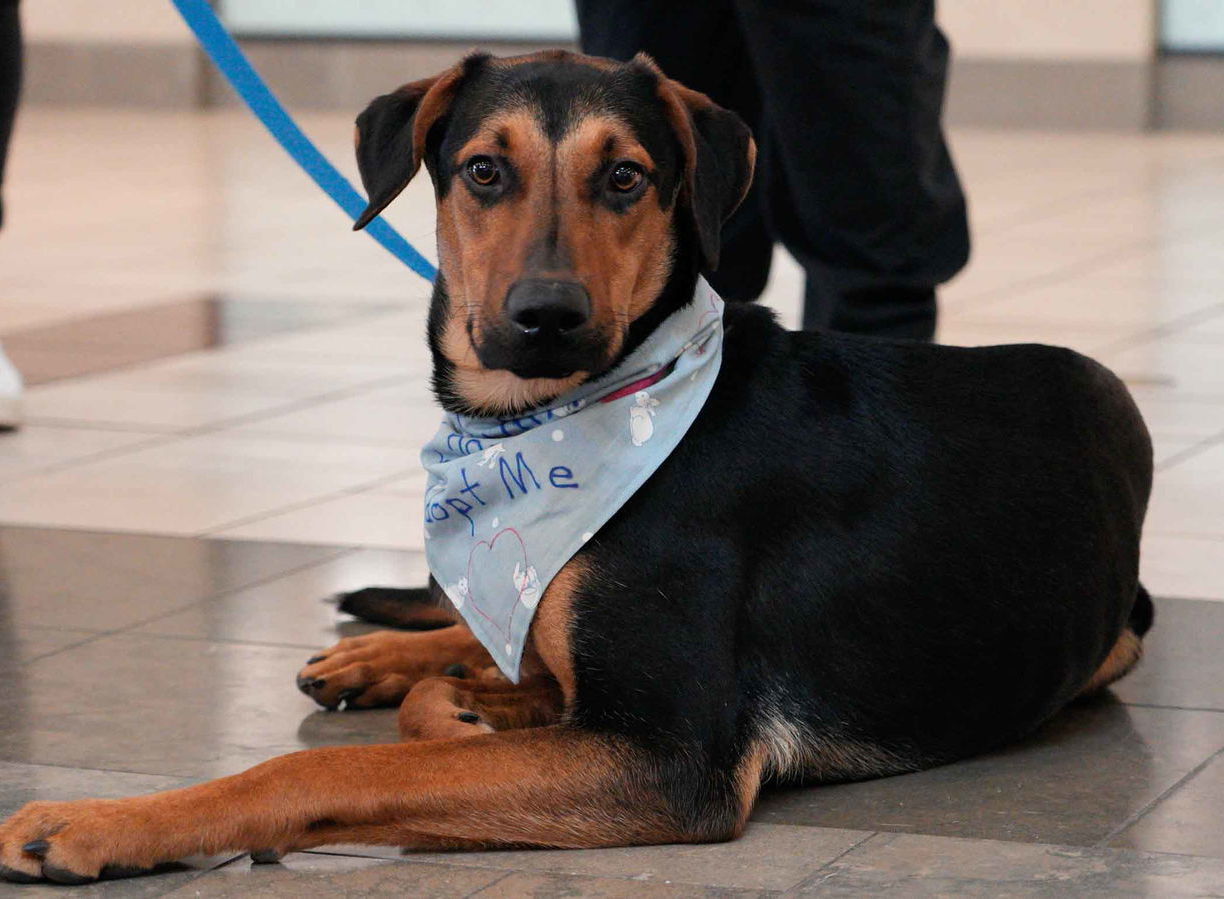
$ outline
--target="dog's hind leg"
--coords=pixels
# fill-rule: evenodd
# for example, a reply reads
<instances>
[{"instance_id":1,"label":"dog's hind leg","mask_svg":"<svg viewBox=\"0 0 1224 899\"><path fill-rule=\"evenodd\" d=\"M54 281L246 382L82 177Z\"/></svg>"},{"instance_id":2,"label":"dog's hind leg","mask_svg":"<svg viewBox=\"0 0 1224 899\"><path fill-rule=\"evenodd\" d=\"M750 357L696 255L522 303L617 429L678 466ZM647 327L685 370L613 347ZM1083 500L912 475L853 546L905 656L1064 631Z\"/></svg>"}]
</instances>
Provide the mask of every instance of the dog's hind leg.
<instances>
[{"instance_id":1,"label":"dog's hind leg","mask_svg":"<svg viewBox=\"0 0 1224 899\"><path fill-rule=\"evenodd\" d=\"M343 702L346 708L367 708L398 705L415 683L428 677L482 670L494 664L491 657L465 625L454 625L445 628L421 632L383 631L344 639L310 659L297 676L297 684L300 690L326 708L336 708Z\"/></svg>"},{"instance_id":2,"label":"dog's hind leg","mask_svg":"<svg viewBox=\"0 0 1224 899\"><path fill-rule=\"evenodd\" d=\"M526 677L518 684L511 684L498 676L469 679L450 677L429 678L416 683L401 706L398 719L401 738L405 740L454 738L513 729L545 726L559 722L563 708L563 696L560 687L551 676Z\"/></svg>"},{"instance_id":3,"label":"dog's hind leg","mask_svg":"<svg viewBox=\"0 0 1224 899\"><path fill-rule=\"evenodd\" d=\"M643 746L636 741L561 725L457 739L370 746L317 748L280 757L233 776L172 791L128 799L30 803L0 825L0 878L83 883L107 873L131 873L195 854L258 850L266 857L332 843L382 844L412 848L539 846L571 848L674 842L705 842L732 838L742 827L759 782L741 792L738 780L702 762L703 753Z\"/></svg>"},{"instance_id":4,"label":"dog's hind leg","mask_svg":"<svg viewBox=\"0 0 1224 899\"><path fill-rule=\"evenodd\" d=\"M1078 695L1085 698L1096 694L1129 673L1139 662L1143 655L1143 637L1152 626L1154 619L1154 606L1146 589L1141 584L1137 586L1136 598L1130 616L1128 626L1124 629L1105 659Z\"/></svg>"},{"instance_id":5,"label":"dog's hind leg","mask_svg":"<svg viewBox=\"0 0 1224 899\"><path fill-rule=\"evenodd\" d=\"M1096 694L1129 673L1139 662L1143 654L1142 639L1128 626L1118 638L1107 657L1080 692L1078 696L1087 697Z\"/></svg>"}]
</instances>

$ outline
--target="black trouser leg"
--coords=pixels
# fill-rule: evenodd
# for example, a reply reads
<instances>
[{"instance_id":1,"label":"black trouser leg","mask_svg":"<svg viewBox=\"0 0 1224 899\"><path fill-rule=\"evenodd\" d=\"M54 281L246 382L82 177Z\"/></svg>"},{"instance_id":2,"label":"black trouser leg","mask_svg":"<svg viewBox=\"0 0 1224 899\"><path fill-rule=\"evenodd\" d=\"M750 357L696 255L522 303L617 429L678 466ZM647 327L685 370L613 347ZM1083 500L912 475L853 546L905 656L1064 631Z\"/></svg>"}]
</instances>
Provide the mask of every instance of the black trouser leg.
<instances>
[{"instance_id":1,"label":"black trouser leg","mask_svg":"<svg viewBox=\"0 0 1224 899\"><path fill-rule=\"evenodd\" d=\"M19 15L16 2L0 1L0 191L2 191L9 144L21 87L23 60L23 55ZM3 198L0 194L0 226L4 225Z\"/></svg>"},{"instance_id":2,"label":"black trouser leg","mask_svg":"<svg viewBox=\"0 0 1224 899\"><path fill-rule=\"evenodd\" d=\"M940 120L948 60L948 44L934 23L934 0L734 0L761 94L769 159L766 201L772 226L807 272L805 326L930 340L935 326L934 287L956 273L968 259L969 243L965 201L943 137Z\"/></svg>"},{"instance_id":3,"label":"black trouser leg","mask_svg":"<svg viewBox=\"0 0 1224 899\"><path fill-rule=\"evenodd\" d=\"M627 60L640 51L650 54L668 76L707 94L716 102L739 113L756 132L760 124L760 100L750 60L730 0L702 2L674 0L577 0L582 46L585 53ZM761 179L759 175L741 206L723 228L720 268L705 274L716 291L727 300L754 300L762 293L768 277L774 240L766 222Z\"/></svg>"}]
</instances>

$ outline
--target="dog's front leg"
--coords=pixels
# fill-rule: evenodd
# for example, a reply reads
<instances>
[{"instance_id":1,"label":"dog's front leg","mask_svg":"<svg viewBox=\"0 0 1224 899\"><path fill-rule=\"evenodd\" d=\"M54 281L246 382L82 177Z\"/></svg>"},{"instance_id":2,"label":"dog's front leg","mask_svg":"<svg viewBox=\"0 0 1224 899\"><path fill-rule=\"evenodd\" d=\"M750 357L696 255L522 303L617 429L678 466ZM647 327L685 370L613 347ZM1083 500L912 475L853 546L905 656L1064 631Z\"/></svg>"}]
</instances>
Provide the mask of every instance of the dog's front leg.
<instances>
[{"instance_id":1,"label":"dog's front leg","mask_svg":"<svg viewBox=\"0 0 1224 899\"><path fill-rule=\"evenodd\" d=\"M336 842L396 845L421 848L524 845L566 847L638 844L710 838L688 832L654 783L651 761L627 742L562 726L514 731L461 739L380 746L321 748L279 757L242 773L196 786L129 799L30 803L0 825L0 874L12 881L46 879L71 883L86 882L104 874L133 873L194 854L263 850L278 853Z\"/></svg>"}]
</instances>

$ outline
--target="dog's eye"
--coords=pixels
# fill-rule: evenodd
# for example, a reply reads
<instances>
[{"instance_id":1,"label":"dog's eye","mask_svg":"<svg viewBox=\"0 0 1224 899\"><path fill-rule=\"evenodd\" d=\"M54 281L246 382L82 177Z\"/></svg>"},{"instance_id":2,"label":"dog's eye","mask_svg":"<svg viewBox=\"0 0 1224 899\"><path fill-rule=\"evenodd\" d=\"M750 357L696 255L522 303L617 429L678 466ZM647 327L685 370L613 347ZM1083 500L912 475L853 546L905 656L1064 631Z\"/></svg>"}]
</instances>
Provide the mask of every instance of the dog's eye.
<instances>
[{"instance_id":1,"label":"dog's eye","mask_svg":"<svg viewBox=\"0 0 1224 899\"><path fill-rule=\"evenodd\" d=\"M619 192L628 192L633 190L641 184L644 178L643 170L637 165L630 163L619 163L612 170L609 177L609 184L612 189Z\"/></svg>"},{"instance_id":2,"label":"dog's eye","mask_svg":"<svg viewBox=\"0 0 1224 899\"><path fill-rule=\"evenodd\" d=\"M467 164L467 173L473 182L481 186L490 186L498 180L500 173L496 164L488 157L474 157Z\"/></svg>"}]
</instances>

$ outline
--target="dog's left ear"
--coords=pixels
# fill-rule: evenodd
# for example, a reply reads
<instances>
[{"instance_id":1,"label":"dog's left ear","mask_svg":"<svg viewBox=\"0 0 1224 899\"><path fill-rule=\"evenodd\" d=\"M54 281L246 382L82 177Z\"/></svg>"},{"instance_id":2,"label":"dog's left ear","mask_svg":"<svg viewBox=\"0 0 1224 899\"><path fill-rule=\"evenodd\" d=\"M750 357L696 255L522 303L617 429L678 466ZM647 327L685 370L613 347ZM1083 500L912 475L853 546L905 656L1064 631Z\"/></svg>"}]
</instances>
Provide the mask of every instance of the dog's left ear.
<instances>
[{"instance_id":1,"label":"dog's left ear","mask_svg":"<svg viewBox=\"0 0 1224 899\"><path fill-rule=\"evenodd\" d=\"M356 154L360 176L368 197L368 205L354 224L354 230L361 230L400 194L421 167L429 131L448 111L466 67L465 62L437 76L406 84L394 91L374 99L356 120Z\"/></svg>"},{"instance_id":2,"label":"dog's left ear","mask_svg":"<svg viewBox=\"0 0 1224 899\"><path fill-rule=\"evenodd\" d=\"M640 53L634 61L648 67L658 75L659 93L684 154L685 167L681 191L692 218L705 269L712 270L718 268L721 227L744 199L751 184L756 156L756 145L749 128L737 114L717 105L705 95L664 76L649 56Z\"/></svg>"}]
</instances>

